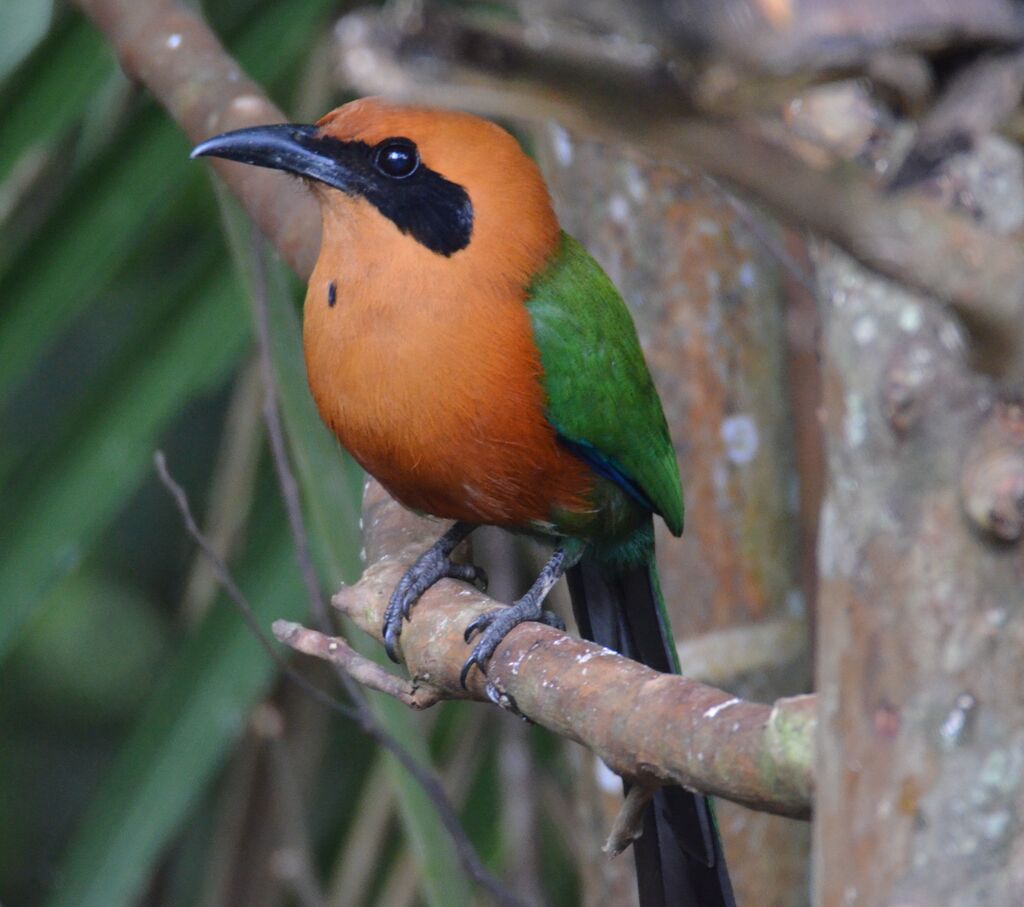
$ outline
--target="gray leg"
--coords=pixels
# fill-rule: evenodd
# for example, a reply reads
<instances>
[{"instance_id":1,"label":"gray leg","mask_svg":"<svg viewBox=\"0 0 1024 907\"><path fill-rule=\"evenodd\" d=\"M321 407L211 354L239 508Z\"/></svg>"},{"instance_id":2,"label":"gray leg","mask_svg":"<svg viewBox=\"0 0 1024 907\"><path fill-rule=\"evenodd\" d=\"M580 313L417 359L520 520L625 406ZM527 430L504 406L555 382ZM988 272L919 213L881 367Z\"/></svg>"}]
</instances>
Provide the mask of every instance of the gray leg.
<instances>
[{"instance_id":1,"label":"gray leg","mask_svg":"<svg viewBox=\"0 0 1024 907\"><path fill-rule=\"evenodd\" d=\"M386 609L383 624L384 645L388 655L393 661L398 662L396 647L401 632L403 620L409 618L411 610L422 594L442 578L453 578L473 583L485 591L487 583L486 575L482 569L471 564L455 564L449 558L454 548L476 528L472 523L456 522L433 546L423 553L404 575L393 592Z\"/></svg>"},{"instance_id":2,"label":"gray leg","mask_svg":"<svg viewBox=\"0 0 1024 907\"><path fill-rule=\"evenodd\" d=\"M530 590L511 606L494 609L483 614L468 625L464 634L467 643L475 633L480 632L481 637L461 670L460 681L465 689L467 676L475 664L486 675L486 664L501 641L513 628L526 621L539 622L565 630L565 624L553 613L542 609L543 602L551 589L575 560L569 558L563 548L558 548L542 570Z\"/></svg>"}]
</instances>

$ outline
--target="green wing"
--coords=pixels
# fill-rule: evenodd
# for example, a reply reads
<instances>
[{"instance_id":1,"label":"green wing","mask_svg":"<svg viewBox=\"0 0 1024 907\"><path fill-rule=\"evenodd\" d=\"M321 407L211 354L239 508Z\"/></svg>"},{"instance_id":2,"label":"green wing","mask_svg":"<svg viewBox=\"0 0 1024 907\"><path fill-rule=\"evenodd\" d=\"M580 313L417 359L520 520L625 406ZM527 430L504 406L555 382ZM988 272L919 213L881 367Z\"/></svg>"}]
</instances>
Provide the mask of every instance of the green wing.
<instances>
[{"instance_id":1,"label":"green wing","mask_svg":"<svg viewBox=\"0 0 1024 907\"><path fill-rule=\"evenodd\" d=\"M633 321L619 293L597 263L578 242L563 231L559 250L529 287L527 302L544 372L542 380L548 397L548 419L563 437L606 467L607 472L638 487L676 536L683 531L683 503L679 473L662 406L643 357Z\"/></svg>"}]
</instances>

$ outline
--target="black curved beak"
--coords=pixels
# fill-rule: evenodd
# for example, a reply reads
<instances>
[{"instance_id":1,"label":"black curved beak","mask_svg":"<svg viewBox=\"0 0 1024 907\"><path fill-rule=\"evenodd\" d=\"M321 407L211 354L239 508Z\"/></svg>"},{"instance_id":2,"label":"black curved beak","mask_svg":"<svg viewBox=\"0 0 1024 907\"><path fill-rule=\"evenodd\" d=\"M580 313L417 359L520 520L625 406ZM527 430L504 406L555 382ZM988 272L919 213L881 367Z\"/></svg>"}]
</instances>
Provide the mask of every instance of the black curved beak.
<instances>
[{"instance_id":1,"label":"black curved beak","mask_svg":"<svg viewBox=\"0 0 1024 907\"><path fill-rule=\"evenodd\" d=\"M335 157L330 154L327 146L332 140L319 137L315 126L297 124L279 124L235 130L210 138L196 146L190 153L191 158L214 157L287 172L322 182L340 189L346 189L346 172Z\"/></svg>"}]
</instances>

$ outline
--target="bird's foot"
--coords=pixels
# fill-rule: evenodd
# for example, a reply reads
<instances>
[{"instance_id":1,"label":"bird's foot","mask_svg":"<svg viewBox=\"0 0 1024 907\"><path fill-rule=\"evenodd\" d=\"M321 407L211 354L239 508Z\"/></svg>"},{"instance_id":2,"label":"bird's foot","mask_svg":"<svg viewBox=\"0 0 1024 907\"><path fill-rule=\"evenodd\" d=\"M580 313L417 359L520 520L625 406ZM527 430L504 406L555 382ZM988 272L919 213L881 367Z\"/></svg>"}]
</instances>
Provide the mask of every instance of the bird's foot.
<instances>
[{"instance_id":1,"label":"bird's foot","mask_svg":"<svg viewBox=\"0 0 1024 907\"><path fill-rule=\"evenodd\" d=\"M468 625L463 636L468 643L474 634L480 632L480 638L462 668L460 675L460 683L465 688L469 672L475 664L486 676L486 665L500 643L511 630L520 624L528 621L539 622L565 631L565 624L556 614L542 609L544 594L537 594L533 589L511 606L493 609L479 616Z\"/></svg>"},{"instance_id":2,"label":"bird's foot","mask_svg":"<svg viewBox=\"0 0 1024 907\"><path fill-rule=\"evenodd\" d=\"M471 564L453 563L450 557L452 550L475 528L468 524L456 523L407 570L393 592L385 612L383 624L383 637L385 649L391 660L397 662L397 644L401 632L403 620L409 619L412 607L426 591L442 578L453 578L474 584L482 591L486 591L487 577L483 569Z\"/></svg>"},{"instance_id":3,"label":"bird's foot","mask_svg":"<svg viewBox=\"0 0 1024 907\"><path fill-rule=\"evenodd\" d=\"M477 631L482 635L460 671L460 683L465 690L469 672L475 664L486 676L486 664L505 636L515 627L524 622L530 621L539 622L564 630L566 625L554 613L543 610L542 605L548 593L569 566L576 562L579 553L569 555L564 548L558 548L545 565L529 591L511 606L490 610L469 623L463 635L467 643Z\"/></svg>"}]
</instances>

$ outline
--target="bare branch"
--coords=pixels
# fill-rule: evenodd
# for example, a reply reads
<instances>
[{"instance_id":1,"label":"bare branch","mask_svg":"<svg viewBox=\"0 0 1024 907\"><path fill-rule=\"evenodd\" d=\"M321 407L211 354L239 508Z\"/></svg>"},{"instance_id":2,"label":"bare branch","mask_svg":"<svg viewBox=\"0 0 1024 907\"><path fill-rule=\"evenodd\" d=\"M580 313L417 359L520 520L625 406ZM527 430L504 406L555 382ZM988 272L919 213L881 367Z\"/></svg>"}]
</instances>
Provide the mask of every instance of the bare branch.
<instances>
[{"instance_id":1,"label":"bare branch","mask_svg":"<svg viewBox=\"0 0 1024 907\"><path fill-rule=\"evenodd\" d=\"M444 580L424 595L403 631L401 651L411 675L453 698L469 697L512 705L536 723L589 747L619 774L645 784L675 783L734 800L757 809L797 817L809 816L813 785L812 768L816 720L814 696L783 699L771 706L751 703L683 677L659 673L601 647L536 623L518 626L499 647L489 666L488 683L474 671L468 693L460 687L459 670L469 650L461 635L468 621L500 603L464 584ZM371 481L364 502L365 541L370 564L359 583L336 594L333 603L379 640L384 609L394 585L413 560L442 531L439 523L407 513Z\"/></svg>"},{"instance_id":2,"label":"bare branch","mask_svg":"<svg viewBox=\"0 0 1024 907\"><path fill-rule=\"evenodd\" d=\"M320 702L350 720L358 720L358 711L316 687L294 669L279 653L263 630L250 604L226 565L210 542L201 531L194 517L185 490L170 476L163 451L157 451L154 456L154 463L160 481L171 495L179 511L188 534L196 543L210 562L219 582L240 613L247 626L256 637L267 654L281 672Z\"/></svg>"},{"instance_id":3,"label":"bare branch","mask_svg":"<svg viewBox=\"0 0 1024 907\"><path fill-rule=\"evenodd\" d=\"M263 415L271 450L272 458L293 539L296 559L309 602L322 632L330 633L332 629L330 617L321 591L319 579L313 562L308 533L302 511L299 487L289 460L278 402L279 394L275 376L271 341L265 258L261 239L253 232L250 245L252 299L258 346L260 371L264 394Z\"/></svg>"},{"instance_id":4,"label":"bare branch","mask_svg":"<svg viewBox=\"0 0 1024 907\"><path fill-rule=\"evenodd\" d=\"M274 635L278 640L295 650L318 658L335 665L360 684L391 696L409 707L419 710L424 709L440 701L442 697L428 686L412 683L389 672L373 661L365 658L353 650L343 638L306 629L301 625L287 620L276 620L272 628Z\"/></svg>"},{"instance_id":5,"label":"bare branch","mask_svg":"<svg viewBox=\"0 0 1024 907\"><path fill-rule=\"evenodd\" d=\"M623 802L622 806L610 832L603 849L611 858L620 854L642 834L643 819L647 806L657 788L638 784L631 787Z\"/></svg>"}]
</instances>

